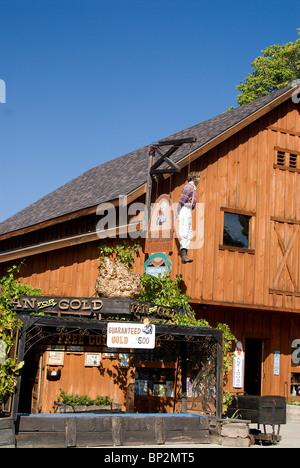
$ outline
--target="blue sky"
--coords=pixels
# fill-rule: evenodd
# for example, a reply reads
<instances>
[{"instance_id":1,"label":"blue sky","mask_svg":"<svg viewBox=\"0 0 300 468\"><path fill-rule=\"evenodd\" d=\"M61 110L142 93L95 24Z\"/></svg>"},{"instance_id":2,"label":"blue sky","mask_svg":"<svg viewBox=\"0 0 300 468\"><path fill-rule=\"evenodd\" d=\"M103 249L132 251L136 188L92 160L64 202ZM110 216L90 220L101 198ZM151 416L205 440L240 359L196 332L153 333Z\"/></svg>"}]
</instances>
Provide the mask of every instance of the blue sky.
<instances>
[{"instance_id":1,"label":"blue sky","mask_svg":"<svg viewBox=\"0 0 300 468\"><path fill-rule=\"evenodd\" d=\"M251 63L268 45L296 41L300 9L299 0L252 0L251 2L232 0L0 0L0 78L6 83L6 103L0 103L0 222L89 169L102 163L219 114L231 106L236 106L237 86L251 71Z\"/></svg>"}]
</instances>

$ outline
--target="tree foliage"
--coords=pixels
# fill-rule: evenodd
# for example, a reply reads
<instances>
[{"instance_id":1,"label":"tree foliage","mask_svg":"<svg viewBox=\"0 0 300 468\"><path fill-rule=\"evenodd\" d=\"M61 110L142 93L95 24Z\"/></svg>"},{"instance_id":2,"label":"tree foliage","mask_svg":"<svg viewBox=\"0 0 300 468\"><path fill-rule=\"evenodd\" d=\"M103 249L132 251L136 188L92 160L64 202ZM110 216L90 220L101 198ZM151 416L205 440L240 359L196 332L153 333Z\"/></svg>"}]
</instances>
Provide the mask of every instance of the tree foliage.
<instances>
[{"instance_id":1,"label":"tree foliage","mask_svg":"<svg viewBox=\"0 0 300 468\"><path fill-rule=\"evenodd\" d=\"M180 284L182 280L182 275L176 275L175 280L171 279L170 275L165 275L157 277L147 274L143 274L141 278L142 289L142 293L140 297L140 301L153 303L158 305L169 306L169 307L190 309L189 302L190 297L183 293L180 288Z\"/></svg>"},{"instance_id":2,"label":"tree foliage","mask_svg":"<svg viewBox=\"0 0 300 468\"><path fill-rule=\"evenodd\" d=\"M113 259L117 263L122 263L130 270L132 270L135 258L139 253L141 246L138 242L127 244L127 240L122 240L124 241L120 242L115 246L108 245L105 241L99 247L99 255L100 253L99 261L100 269L103 263L103 262L106 257Z\"/></svg>"},{"instance_id":3,"label":"tree foliage","mask_svg":"<svg viewBox=\"0 0 300 468\"><path fill-rule=\"evenodd\" d=\"M244 81L239 84L236 88L242 93L237 96L237 101L240 106L281 88L288 86L291 82L300 78L300 29L298 29L298 34L299 38L294 42L290 42L286 44L278 44L272 45L263 50L261 55L254 60L251 65L252 69L252 73L247 76Z\"/></svg>"},{"instance_id":4,"label":"tree foliage","mask_svg":"<svg viewBox=\"0 0 300 468\"><path fill-rule=\"evenodd\" d=\"M16 332L21 326L22 322L18 320L14 311L12 311L11 303L13 299L18 298L22 295L34 295L39 293L40 291L28 285L21 282L14 276L19 273L21 266L15 266L15 265L8 269L7 274L0 279L0 338L1 348L5 355L5 358L0 360L0 412L3 405L8 397L13 391L17 381L17 376L23 365L23 361L19 363L10 355L15 342Z\"/></svg>"}]
</instances>

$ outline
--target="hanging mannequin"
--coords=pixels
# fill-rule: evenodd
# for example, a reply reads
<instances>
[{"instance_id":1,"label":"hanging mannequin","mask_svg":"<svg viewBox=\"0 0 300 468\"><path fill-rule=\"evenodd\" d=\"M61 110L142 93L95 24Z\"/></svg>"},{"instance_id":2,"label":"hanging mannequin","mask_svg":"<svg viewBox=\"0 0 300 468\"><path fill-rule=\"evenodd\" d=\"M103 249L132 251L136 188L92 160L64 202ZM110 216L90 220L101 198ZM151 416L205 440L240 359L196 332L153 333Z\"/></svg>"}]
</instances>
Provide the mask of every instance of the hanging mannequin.
<instances>
[{"instance_id":1,"label":"hanging mannequin","mask_svg":"<svg viewBox=\"0 0 300 468\"><path fill-rule=\"evenodd\" d=\"M194 260L189 259L187 254L189 249L193 234L192 229L192 211L195 207L197 202L197 197L196 188L200 180L200 172L192 172L188 174L187 180L188 182L184 187L182 191L181 196L178 203L177 213L179 216L179 229L180 245L181 261L184 265L186 263L190 263Z\"/></svg>"}]
</instances>

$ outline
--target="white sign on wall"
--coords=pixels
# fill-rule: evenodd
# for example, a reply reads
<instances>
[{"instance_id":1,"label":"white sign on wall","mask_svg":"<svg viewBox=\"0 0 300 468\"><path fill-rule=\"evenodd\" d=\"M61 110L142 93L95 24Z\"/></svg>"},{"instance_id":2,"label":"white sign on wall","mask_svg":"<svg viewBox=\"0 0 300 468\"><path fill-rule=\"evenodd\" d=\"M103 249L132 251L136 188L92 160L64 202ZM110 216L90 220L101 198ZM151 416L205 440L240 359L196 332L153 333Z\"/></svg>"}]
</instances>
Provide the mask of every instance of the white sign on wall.
<instances>
[{"instance_id":1,"label":"white sign on wall","mask_svg":"<svg viewBox=\"0 0 300 468\"><path fill-rule=\"evenodd\" d=\"M236 388L242 388L243 386L244 374L244 354L242 345L241 341L238 341L236 345L235 354L234 352L235 356L233 362L233 387Z\"/></svg>"},{"instance_id":2,"label":"white sign on wall","mask_svg":"<svg viewBox=\"0 0 300 468\"><path fill-rule=\"evenodd\" d=\"M141 324L137 323L117 322L111 322L107 324L107 347L118 348L130 348L153 349L155 346L155 325L151 324L148 320L145 320L145 323Z\"/></svg>"},{"instance_id":3,"label":"white sign on wall","mask_svg":"<svg viewBox=\"0 0 300 468\"><path fill-rule=\"evenodd\" d=\"M274 351L274 375L279 375L280 367L280 351Z\"/></svg>"}]
</instances>

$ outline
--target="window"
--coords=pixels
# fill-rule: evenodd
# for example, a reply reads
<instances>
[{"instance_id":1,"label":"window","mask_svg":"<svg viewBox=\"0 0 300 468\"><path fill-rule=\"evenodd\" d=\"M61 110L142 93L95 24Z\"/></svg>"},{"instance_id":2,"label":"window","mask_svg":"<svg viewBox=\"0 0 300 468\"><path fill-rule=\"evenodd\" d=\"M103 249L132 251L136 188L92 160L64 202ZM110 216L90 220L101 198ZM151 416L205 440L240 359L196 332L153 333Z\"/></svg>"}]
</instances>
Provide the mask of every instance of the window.
<instances>
[{"instance_id":1,"label":"window","mask_svg":"<svg viewBox=\"0 0 300 468\"><path fill-rule=\"evenodd\" d=\"M254 253L254 237L253 233L254 227L255 213L246 211L227 208L220 208L224 215L221 236L220 249L232 250L251 253Z\"/></svg>"},{"instance_id":2,"label":"window","mask_svg":"<svg viewBox=\"0 0 300 468\"><path fill-rule=\"evenodd\" d=\"M224 212L224 218L223 241L223 245L239 247L249 249L249 228L250 216L247 216L228 212Z\"/></svg>"}]
</instances>

